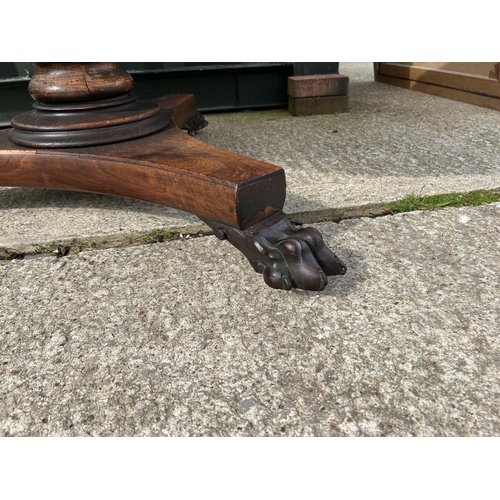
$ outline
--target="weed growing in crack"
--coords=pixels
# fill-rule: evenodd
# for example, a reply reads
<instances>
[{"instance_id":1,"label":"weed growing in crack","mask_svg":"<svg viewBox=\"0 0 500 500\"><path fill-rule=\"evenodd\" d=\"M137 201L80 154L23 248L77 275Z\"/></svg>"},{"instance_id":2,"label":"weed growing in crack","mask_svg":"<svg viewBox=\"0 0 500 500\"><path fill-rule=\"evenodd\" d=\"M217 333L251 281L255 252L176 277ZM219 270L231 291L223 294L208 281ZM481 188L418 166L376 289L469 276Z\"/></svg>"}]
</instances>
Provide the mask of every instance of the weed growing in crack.
<instances>
[{"instance_id":1,"label":"weed growing in crack","mask_svg":"<svg viewBox=\"0 0 500 500\"><path fill-rule=\"evenodd\" d=\"M176 235L166 230L158 229L152 231L144 236L143 239L146 243L160 242L169 241L176 239Z\"/></svg>"},{"instance_id":2,"label":"weed growing in crack","mask_svg":"<svg viewBox=\"0 0 500 500\"><path fill-rule=\"evenodd\" d=\"M392 204L388 208L392 214L396 214L418 210L434 210L447 207L478 206L487 203L492 203L500 201L500 195L495 193L482 190L477 190L471 192L462 194L458 193L452 193L424 196L418 196L413 193L408 194L402 199Z\"/></svg>"}]
</instances>

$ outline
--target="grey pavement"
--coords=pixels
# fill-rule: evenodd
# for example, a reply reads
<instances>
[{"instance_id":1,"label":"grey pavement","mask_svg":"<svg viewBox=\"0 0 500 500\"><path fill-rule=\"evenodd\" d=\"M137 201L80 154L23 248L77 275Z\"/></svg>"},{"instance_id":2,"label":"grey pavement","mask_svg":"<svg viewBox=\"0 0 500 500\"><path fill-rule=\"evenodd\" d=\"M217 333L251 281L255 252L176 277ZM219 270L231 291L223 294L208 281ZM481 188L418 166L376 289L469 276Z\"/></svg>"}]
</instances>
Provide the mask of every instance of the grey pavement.
<instances>
[{"instance_id":1,"label":"grey pavement","mask_svg":"<svg viewBox=\"0 0 500 500\"><path fill-rule=\"evenodd\" d=\"M500 432L500 203L484 205L314 224L348 268L346 275L333 277L324 292L280 291L268 288L237 250L211 236L138 246L85 251L65 257L44 256L36 259L0 261L0 436L498 436ZM319 221L338 211L392 201L412 191L424 194L500 188L499 112L375 83L368 63L341 64L340 72L350 75L351 114L294 118L283 111L231 113L208 116L210 125L197 137L218 146L284 166L288 181L287 212ZM196 217L142 202L71 192L2 188L0 192L0 247L25 249L71 238L95 239L162 228L190 232L200 228Z\"/></svg>"}]
</instances>

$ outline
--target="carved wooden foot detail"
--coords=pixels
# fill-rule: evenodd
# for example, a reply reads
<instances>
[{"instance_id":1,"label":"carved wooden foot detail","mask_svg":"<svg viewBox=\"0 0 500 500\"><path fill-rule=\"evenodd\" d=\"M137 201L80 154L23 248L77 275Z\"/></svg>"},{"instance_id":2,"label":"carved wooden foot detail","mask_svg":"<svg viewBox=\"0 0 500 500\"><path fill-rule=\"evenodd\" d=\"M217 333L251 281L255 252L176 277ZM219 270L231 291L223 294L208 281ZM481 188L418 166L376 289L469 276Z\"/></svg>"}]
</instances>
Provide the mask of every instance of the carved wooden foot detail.
<instances>
[{"instance_id":1,"label":"carved wooden foot detail","mask_svg":"<svg viewBox=\"0 0 500 500\"><path fill-rule=\"evenodd\" d=\"M203 219L214 231L215 235L220 239L226 239L244 254L256 272L263 274L265 283L272 288L288 290L295 288L316 291L324 290L328 282L327 276L342 275L346 272L346 266L340 259L327 248L320 233L313 228L297 228L292 225L285 214L281 212L243 230L236 229L226 225L205 219Z\"/></svg>"},{"instance_id":2,"label":"carved wooden foot detail","mask_svg":"<svg viewBox=\"0 0 500 500\"><path fill-rule=\"evenodd\" d=\"M193 136L196 135L196 132L204 128L208 125L208 122L199 110L196 114L187 121L182 128L188 131L189 135Z\"/></svg>"}]
</instances>

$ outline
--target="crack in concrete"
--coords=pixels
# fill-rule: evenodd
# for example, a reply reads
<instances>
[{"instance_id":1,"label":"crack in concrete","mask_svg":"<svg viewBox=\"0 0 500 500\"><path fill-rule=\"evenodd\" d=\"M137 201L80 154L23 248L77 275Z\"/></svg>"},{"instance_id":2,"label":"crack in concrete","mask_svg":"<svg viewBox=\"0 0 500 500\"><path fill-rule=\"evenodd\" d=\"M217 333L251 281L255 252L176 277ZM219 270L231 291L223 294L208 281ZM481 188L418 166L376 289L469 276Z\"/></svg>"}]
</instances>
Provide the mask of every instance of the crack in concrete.
<instances>
[{"instance_id":1,"label":"crack in concrete","mask_svg":"<svg viewBox=\"0 0 500 500\"><path fill-rule=\"evenodd\" d=\"M88 250L97 250L113 248L121 248L159 243L183 239L191 239L213 235L212 229L203 223L172 228L161 228L128 234L120 233L88 238L75 238L39 244L34 252L25 252L10 248L0 248L0 260L21 259L38 256L52 256L61 257L82 252ZM376 218L391 215L391 207L396 201L381 203L372 203L356 206L340 208L334 208L292 213L288 215L290 221L299 226L306 224L315 224L325 222L332 222L337 223L343 220L364 218ZM500 188L484 191L500 194Z\"/></svg>"}]
</instances>

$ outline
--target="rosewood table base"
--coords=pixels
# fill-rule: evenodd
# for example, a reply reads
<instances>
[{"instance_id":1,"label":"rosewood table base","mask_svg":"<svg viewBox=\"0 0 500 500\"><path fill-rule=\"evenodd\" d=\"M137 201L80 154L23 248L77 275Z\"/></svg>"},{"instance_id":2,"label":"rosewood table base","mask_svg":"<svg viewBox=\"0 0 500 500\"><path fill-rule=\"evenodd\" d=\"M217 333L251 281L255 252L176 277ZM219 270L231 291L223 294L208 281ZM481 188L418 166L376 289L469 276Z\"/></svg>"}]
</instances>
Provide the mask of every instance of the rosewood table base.
<instances>
[{"instance_id":1,"label":"rosewood table base","mask_svg":"<svg viewBox=\"0 0 500 500\"><path fill-rule=\"evenodd\" d=\"M13 129L0 131L0 186L37 187L93 192L134 198L171 207L197 215L212 228L219 239L226 239L247 257L255 271L263 274L264 280L270 287L288 290L295 287L310 290L323 290L328 281L327 276L344 274L347 268L326 246L320 233L312 228L297 228L290 223L282 210L286 193L285 174L281 167L232 153L201 142L180 129L194 131L207 124L197 110L194 95L170 95L148 102L152 105L135 104L135 113L149 113L145 120L144 136L139 126L135 126L136 138L115 142L112 135L132 125L118 123L102 133L110 135L99 143L99 130L94 129L89 132L78 130L70 136L70 147L62 147L66 131L52 129L47 132L35 130L39 114L44 116L45 108L41 106L26 117L20 116ZM51 119L57 126L64 121L69 130L75 111L66 109L56 112ZM94 141L94 145L79 145L79 141L87 141ZM147 125L161 129L157 131L146 130ZM28 146L32 138L40 147ZM57 113L64 115L60 121L56 121ZM119 106L132 106L128 101ZM152 106L159 109L151 114Z\"/></svg>"}]
</instances>

